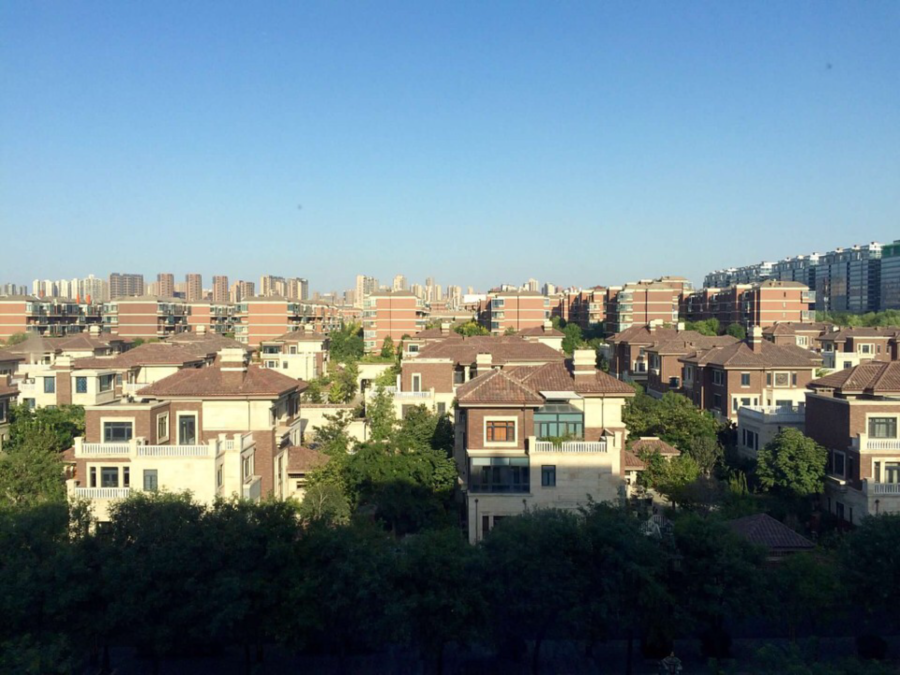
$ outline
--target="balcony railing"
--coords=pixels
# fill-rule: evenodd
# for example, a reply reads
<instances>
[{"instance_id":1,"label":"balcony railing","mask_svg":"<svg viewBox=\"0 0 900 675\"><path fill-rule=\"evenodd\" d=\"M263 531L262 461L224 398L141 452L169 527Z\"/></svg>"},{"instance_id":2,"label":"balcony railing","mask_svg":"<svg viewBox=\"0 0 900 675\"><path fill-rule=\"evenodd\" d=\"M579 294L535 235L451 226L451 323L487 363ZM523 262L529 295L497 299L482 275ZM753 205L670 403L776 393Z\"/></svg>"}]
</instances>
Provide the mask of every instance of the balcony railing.
<instances>
[{"instance_id":1,"label":"balcony railing","mask_svg":"<svg viewBox=\"0 0 900 675\"><path fill-rule=\"evenodd\" d=\"M900 439L883 439L879 438L873 439L866 434L860 434L852 438L851 445L852 449L859 451L900 451Z\"/></svg>"},{"instance_id":2,"label":"balcony railing","mask_svg":"<svg viewBox=\"0 0 900 675\"><path fill-rule=\"evenodd\" d=\"M791 406L741 406L738 413L742 412L762 421L768 421L785 423L790 422L805 422L805 405L795 405Z\"/></svg>"},{"instance_id":3,"label":"balcony railing","mask_svg":"<svg viewBox=\"0 0 900 675\"><path fill-rule=\"evenodd\" d=\"M232 438L219 437L203 444L180 445L176 444L149 444L143 443L143 439L133 439L127 442L113 443L85 443L82 437L74 438L75 457L214 457L225 451L233 450L239 441L241 450L245 450L253 445L252 433L245 434L237 434Z\"/></svg>"},{"instance_id":4,"label":"balcony railing","mask_svg":"<svg viewBox=\"0 0 900 675\"><path fill-rule=\"evenodd\" d=\"M216 456L218 453L217 443L207 445L137 445L137 456L142 457L197 457Z\"/></svg>"},{"instance_id":5,"label":"balcony railing","mask_svg":"<svg viewBox=\"0 0 900 675\"><path fill-rule=\"evenodd\" d=\"M863 491L869 494L882 495L895 495L900 496L900 483L892 483L870 482L867 480L863 480Z\"/></svg>"},{"instance_id":6,"label":"balcony railing","mask_svg":"<svg viewBox=\"0 0 900 675\"><path fill-rule=\"evenodd\" d=\"M107 488L75 487L74 492L76 497L87 499L126 499L129 495L132 488Z\"/></svg>"},{"instance_id":7,"label":"balcony railing","mask_svg":"<svg viewBox=\"0 0 900 675\"><path fill-rule=\"evenodd\" d=\"M529 443L529 447L533 453L606 453L608 449L606 441L565 441L560 443L556 443L552 441L541 441L533 439Z\"/></svg>"}]
</instances>

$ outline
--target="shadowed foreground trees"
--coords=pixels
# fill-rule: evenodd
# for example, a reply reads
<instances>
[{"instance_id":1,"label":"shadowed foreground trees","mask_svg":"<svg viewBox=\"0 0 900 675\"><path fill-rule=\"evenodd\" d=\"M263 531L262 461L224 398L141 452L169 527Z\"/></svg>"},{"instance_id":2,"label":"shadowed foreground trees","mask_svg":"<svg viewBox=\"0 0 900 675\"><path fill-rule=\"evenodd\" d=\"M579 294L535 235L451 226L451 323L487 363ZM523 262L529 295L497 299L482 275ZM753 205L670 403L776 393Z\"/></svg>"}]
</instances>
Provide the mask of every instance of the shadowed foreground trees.
<instances>
[{"instance_id":1,"label":"shadowed foreground trees","mask_svg":"<svg viewBox=\"0 0 900 675\"><path fill-rule=\"evenodd\" d=\"M0 673L82 673L86 662L98 673L108 666L109 647L133 649L156 671L171 656L214 655L240 646L246 673L252 671L272 647L333 656L344 666L350 656L379 652L418 654L427 672L441 672L447 645L492 647L500 654L498 668L518 657L519 667L540 673L542 646L547 640L573 640L589 647L614 638L643 643L645 652L657 654L677 637L702 637L709 654L725 655L735 621L745 617L780 617L788 610L810 626L846 606L843 598L863 598L873 620L866 630L887 626L883 619L896 608L900 561L883 552L897 550L900 516L873 517L849 536L844 549L832 559L797 558L774 570L761 564L762 553L736 537L714 517L683 514L676 519L674 535L647 535L640 521L611 506L591 504L578 513L542 510L501 521L478 546L469 546L456 528L433 528L398 537L370 515L357 512L345 526L301 511L291 502L222 501L208 508L183 495L143 494L124 501L112 510L111 523L91 532L83 508L46 504L0 509Z\"/></svg>"}]
</instances>

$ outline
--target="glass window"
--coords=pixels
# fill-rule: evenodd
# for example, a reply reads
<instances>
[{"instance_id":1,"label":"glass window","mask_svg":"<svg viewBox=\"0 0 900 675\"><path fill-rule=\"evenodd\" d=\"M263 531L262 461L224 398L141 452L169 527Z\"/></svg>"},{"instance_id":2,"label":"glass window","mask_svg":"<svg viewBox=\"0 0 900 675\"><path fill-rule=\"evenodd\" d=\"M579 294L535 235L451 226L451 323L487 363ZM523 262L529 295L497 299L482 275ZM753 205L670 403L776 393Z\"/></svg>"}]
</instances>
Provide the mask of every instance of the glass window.
<instances>
[{"instance_id":1,"label":"glass window","mask_svg":"<svg viewBox=\"0 0 900 675\"><path fill-rule=\"evenodd\" d=\"M144 491L158 491L158 470L154 469L145 469L143 472L143 487Z\"/></svg>"},{"instance_id":2,"label":"glass window","mask_svg":"<svg viewBox=\"0 0 900 675\"><path fill-rule=\"evenodd\" d=\"M108 375L101 375L99 378L99 392L105 392L110 391L113 389L115 382L115 374L110 374Z\"/></svg>"},{"instance_id":3,"label":"glass window","mask_svg":"<svg viewBox=\"0 0 900 675\"><path fill-rule=\"evenodd\" d=\"M529 461L527 457L506 458L496 457L471 458L470 471L470 492L509 492L518 493L529 492L530 485L529 472Z\"/></svg>"},{"instance_id":4,"label":"glass window","mask_svg":"<svg viewBox=\"0 0 900 675\"><path fill-rule=\"evenodd\" d=\"M832 474L843 477L845 474L845 457L844 453L835 451L833 453L833 459Z\"/></svg>"},{"instance_id":5,"label":"glass window","mask_svg":"<svg viewBox=\"0 0 900 675\"><path fill-rule=\"evenodd\" d=\"M43 377L43 387L44 393L50 394L55 393L55 384L56 380L55 377Z\"/></svg>"},{"instance_id":6,"label":"glass window","mask_svg":"<svg viewBox=\"0 0 900 675\"><path fill-rule=\"evenodd\" d=\"M745 387L749 387L750 385L750 373L741 373L741 386Z\"/></svg>"},{"instance_id":7,"label":"glass window","mask_svg":"<svg viewBox=\"0 0 900 675\"><path fill-rule=\"evenodd\" d=\"M546 465L541 467L541 483L542 487L556 487L556 469L555 465Z\"/></svg>"},{"instance_id":8,"label":"glass window","mask_svg":"<svg viewBox=\"0 0 900 675\"><path fill-rule=\"evenodd\" d=\"M127 488L130 487L130 467L126 466L122 468L123 487Z\"/></svg>"},{"instance_id":9,"label":"glass window","mask_svg":"<svg viewBox=\"0 0 900 675\"><path fill-rule=\"evenodd\" d=\"M127 422L104 422L103 427L104 433L103 437L105 443L116 443L127 442L131 440L133 435L133 423L129 421Z\"/></svg>"},{"instance_id":10,"label":"glass window","mask_svg":"<svg viewBox=\"0 0 900 675\"><path fill-rule=\"evenodd\" d=\"M486 440L489 442L515 442L516 438L515 429L515 421L488 421L486 424Z\"/></svg>"},{"instance_id":11,"label":"glass window","mask_svg":"<svg viewBox=\"0 0 900 675\"><path fill-rule=\"evenodd\" d=\"M168 437L168 413L158 415L157 420L157 440L163 439Z\"/></svg>"},{"instance_id":12,"label":"glass window","mask_svg":"<svg viewBox=\"0 0 900 675\"><path fill-rule=\"evenodd\" d=\"M893 417L874 417L869 419L869 436L872 438L881 438L892 439L897 437L897 418Z\"/></svg>"},{"instance_id":13,"label":"glass window","mask_svg":"<svg viewBox=\"0 0 900 675\"><path fill-rule=\"evenodd\" d=\"M87 394L87 377L81 376L77 376L75 379L76 388L75 386L76 393L81 394Z\"/></svg>"},{"instance_id":14,"label":"glass window","mask_svg":"<svg viewBox=\"0 0 900 675\"><path fill-rule=\"evenodd\" d=\"M115 488L119 487L119 471L118 467L101 467L100 471L101 477L101 488Z\"/></svg>"},{"instance_id":15,"label":"glass window","mask_svg":"<svg viewBox=\"0 0 900 675\"><path fill-rule=\"evenodd\" d=\"M196 416L192 415L185 415L178 418L179 427L178 436L178 443L181 445L194 445L196 442Z\"/></svg>"},{"instance_id":16,"label":"glass window","mask_svg":"<svg viewBox=\"0 0 900 675\"><path fill-rule=\"evenodd\" d=\"M582 411L565 402L548 402L534 414L534 436L540 439L553 438L570 438L579 440L583 439L584 418Z\"/></svg>"}]
</instances>

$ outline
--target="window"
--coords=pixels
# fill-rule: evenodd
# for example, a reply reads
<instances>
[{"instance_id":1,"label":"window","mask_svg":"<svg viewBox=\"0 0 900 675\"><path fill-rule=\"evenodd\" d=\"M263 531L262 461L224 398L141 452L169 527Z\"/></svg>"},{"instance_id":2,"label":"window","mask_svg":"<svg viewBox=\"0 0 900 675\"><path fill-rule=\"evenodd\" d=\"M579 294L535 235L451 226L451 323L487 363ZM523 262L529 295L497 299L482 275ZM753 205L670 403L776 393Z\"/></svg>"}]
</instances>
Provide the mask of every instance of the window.
<instances>
[{"instance_id":1,"label":"window","mask_svg":"<svg viewBox=\"0 0 900 675\"><path fill-rule=\"evenodd\" d=\"M169 434L169 427L168 422L169 418L168 413L157 415L157 442L168 438Z\"/></svg>"},{"instance_id":2,"label":"window","mask_svg":"<svg viewBox=\"0 0 900 675\"><path fill-rule=\"evenodd\" d=\"M411 379L412 383L412 392L422 392L422 378L421 374L413 374Z\"/></svg>"},{"instance_id":3,"label":"window","mask_svg":"<svg viewBox=\"0 0 900 675\"><path fill-rule=\"evenodd\" d=\"M720 410L721 408L721 395L719 394L714 394L713 397L713 407Z\"/></svg>"},{"instance_id":4,"label":"window","mask_svg":"<svg viewBox=\"0 0 900 675\"><path fill-rule=\"evenodd\" d=\"M96 488L97 486L97 474L96 467L90 467L89 472L89 487Z\"/></svg>"},{"instance_id":5,"label":"window","mask_svg":"<svg viewBox=\"0 0 900 675\"><path fill-rule=\"evenodd\" d=\"M545 465L541 467L541 483L542 487L556 487L556 469L555 465Z\"/></svg>"},{"instance_id":6,"label":"window","mask_svg":"<svg viewBox=\"0 0 900 675\"><path fill-rule=\"evenodd\" d=\"M122 468L123 487L127 488L130 487L130 467L126 466Z\"/></svg>"},{"instance_id":7,"label":"window","mask_svg":"<svg viewBox=\"0 0 900 675\"><path fill-rule=\"evenodd\" d=\"M796 371L791 374L791 382L792 386L797 386L797 382L798 380Z\"/></svg>"},{"instance_id":8,"label":"window","mask_svg":"<svg viewBox=\"0 0 900 675\"><path fill-rule=\"evenodd\" d=\"M417 344L412 344L408 346L407 351L409 353L418 353L419 351L419 345Z\"/></svg>"},{"instance_id":9,"label":"window","mask_svg":"<svg viewBox=\"0 0 900 675\"><path fill-rule=\"evenodd\" d=\"M102 375L99 378L99 392L105 392L110 391L114 388L115 380L116 375L112 374Z\"/></svg>"},{"instance_id":10,"label":"window","mask_svg":"<svg viewBox=\"0 0 900 675\"><path fill-rule=\"evenodd\" d=\"M767 386L772 386L772 373L767 373L766 376L766 382Z\"/></svg>"},{"instance_id":11,"label":"window","mask_svg":"<svg viewBox=\"0 0 900 675\"><path fill-rule=\"evenodd\" d=\"M145 469L143 472L143 487L144 491L154 492L158 490L158 470L154 469Z\"/></svg>"},{"instance_id":12,"label":"window","mask_svg":"<svg viewBox=\"0 0 900 675\"><path fill-rule=\"evenodd\" d=\"M897 418L893 417L871 417L868 423L868 433L871 438L877 438L892 439L897 438Z\"/></svg>"},{"instance_id":13,"label":"window","mask_svg":"<svg viewBox=\"0 0 900 675\"><path fill-rule=\"evenodd\" d=\"M485 437L487 442L516 442L516 425L515 421L486 421L486 432Z\"/></svg>"},{"instance_id":14,"label":"window","mask_svg":"<svg viewBox=\"0 0 900 675\"><path fill-rule=\"evenodd\" d=\"M886 462L884 465L884 482L892 484L896 484L900 483L900 463L896 462Z\"/></svg>"},{"instance_id":15,"label":"window","mask_svg":"<svg viewBox=\"0 0 900 675\"><path fill-rule=\"evenodd\" d=\"M750 385L750 373L741 373L741 386L744 387L749 387Z\"/></svg>"},{"instance_id":16,"label":"window","mask_svg":"<svg viewBox=\"0 0 900 675\"><path fill-rule=\"evenodd\" d=\"M845 456L844 452L834 451L832 453L832 474L843 477L845 474Z\"/></svg>"},{"instance_id":17,"label":"window","mask_svg":"<svg viewBox=\"0 0 900 675\"><path fill-rule=\"evenodd\" d=\"M223 467L220 465L217 470L217 487L222 487L223 483Z\"/></svg>"},{"instance_id":18,"label":"window","mask_svg":"<svg viewBox=\"0 0 900 675\"><path fill-rule=\"evenodd\" d=\"M680 385L680 381L679 377L675 376L673 376L669 378L669 387L673 389L677 389Z\"/></svg>"},{"instance_id":19,"label":"window","mask_svg":"<svg viewBox=\"0 0 900 675\"><path fill-rule=\"evenodd\" d=\"M714 384L718 385L722 385L724 382L724 375L723 371L717 370L713 370L713 380Z\"/></svg>"},{"instance_id":20,"label":"window","mask_svg":"<svg viewBox=\"0 0 900 675\"><path fill-rule=\"evenodd\" d=\"M288 367L288 363L287 361L283 361L282 364L282 369L285 369L285 371Z\"/></svg>"},{"instance_id":21,"label":"window","mask_svg":"<svg viewBox=\"0 0 900 675\"><path fill-rule=\"evenodd\" d=\"M266 369L267 368L273 369L277 368L277 363L278 362L269 360L265 362Z\"/></svg>"},{"instance_id":22,"label":"window","mask_svg":"<svg viewBox=\"0 0 900 675\"><path fill-rule=\"evenodd\" d=\"M774 387L788 387L790 382L790 373L786 372L775 372L774 375Z\"/></svg>"},{"instance_id":23,"label":"window","mask_svg":"<svg viewBox=\"0 0 900 675\"><path fill-rule=\"evenodd\" d=\"M117 467L101 467L100 471L101 477L101 483L100 487L105 488L115 488L119 487L119 471Z\"/></svg>"},{"instance_id":24,"label":"window","mask_svg":"<svg viewBox=\"0 0 900 675\"><path fill-rule=\"evenodd\" d=\"M178 415L178 445L192 445L196 444L197 438L196 434L197 420L196 415Z\"/></svg>"},{"instance_id":25,"label":"window","mask_svg":"<svg viewBox=\"0 0 900 675\"><path fill-rule=\"evenodd\" d=\"M863 354L868 354L872 353L872 345L870 344L861 344L859 347L859 352Z\"/></svg>"},{"instance_id":26,"label":"window","mask_svg":"<svg viewBox=\"0 0 900 675\"><path fill-rule=\"evenodd\" d=\"M133 436L133 423L129 421L127 422L103 422L103 437L105 443L121 443L130 441Z\"/></svg>"},{"instance_id":27,"label":"window","mask_svg":"<svg viewBox=\"0 0 900 675\"><path fill-rule=\"evenodd\" d=\"M81 376L77 376L75 379L75 389L76 393L81 394L87 394L87 377Z\"/></svg>"},{"instance_id":28,"label":"window","mask_svg":"<svg viewBox=\"0 0 900 675\"><path fill-rule=\"evenodd\" d=\"M584 417L582 411L566 402L548 402L534 413L534 435L538 438L558 438L563 437L577 439L583 439Z\"/></svg>"},{"instance_id":29,"label":"window","mask_svg":"<svg viewBox=\"0 0 900 675\"><path fill-rule=\"evenodd\" d=\"M470 460L470 492L502 492L525 493L529 492L530 485L529 474L529 461L527 457L477 457Z\"/></svg>"},{"instance_id":30,"label":"window","mask_svg":"<svg viewBox=\"0 0 900 675\"><path fill-rule=\"evenodd\" d=\"M440 417L447 413L446 412L446 403L442 402L438 402L436 407L437 409L437 413Z\"/></svg>"},{"instance_id":31,"label":"window","mask_svg":"<svg viewBox=\"0 0 900 675\"><path fill-rule=\"evenodd\" d=\"M0 423L6 422L8 413L8 401L4 399L5 400L0 400Z\"/></svg>"},{"instance_id":32,"label":"window","mask_svg":"<svg viewBox=\"0 0 900 675\"><path fill-rule=\"evenodd\" d=\"M50 394L55 393L55 389L56 377L43 377L43 389L44 393Z\"/></svg>"}]
</instances>

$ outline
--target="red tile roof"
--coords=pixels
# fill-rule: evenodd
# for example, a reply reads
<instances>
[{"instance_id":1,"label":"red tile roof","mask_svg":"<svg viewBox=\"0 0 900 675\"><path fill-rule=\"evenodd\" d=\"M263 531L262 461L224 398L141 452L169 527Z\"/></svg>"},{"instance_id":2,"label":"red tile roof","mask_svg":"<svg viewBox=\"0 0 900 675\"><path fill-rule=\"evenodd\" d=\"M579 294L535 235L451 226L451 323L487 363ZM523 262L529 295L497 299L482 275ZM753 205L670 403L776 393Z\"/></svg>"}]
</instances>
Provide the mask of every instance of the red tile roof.
<instances>
[{"instance_id":1,"label":"red tile roof","mask_svg":"<svg viewBox=\"0 0 900 675\"><path fill-rule=\"evenodd\" d=\"M646 468L646 464L637 456L631 452L627 450L623 452L623 469L628 470L643 470Z\"/></svg>"},{"instance_id":2,"label":"red tile roof","mask_svg":"<svg viewBox=\"0 0 900 675\"><path fill-rule=\"evenodd\" d=\"M833 389L843 394L853 393L884 394L895 394L900 393L900 362L870 361L851 368L835 372L821 378L812 381L807 386L812 389Z\"/></svg>"},{"instance_id":3,"label":"red tile roof","mask_svg":"<svg viewBox=\"0 0 900 675\"><path fill-rule=\"evenodd\" d=\"M671 445L656 437L642 437L631 443L631 451L638 455L644 452L658 452L664 456L676 456L681 454L679 450Z\"/></svg>"},{"instance_id":4,"label":"red tile roof","mask_svg":"<svg viewBox=\"0 0 900 675\"><path fill-rule=\"evenodd\" d=\"M527 340L519 336L474 336L462 339L451 339L426 345L418 353L417 358L449 358L456 364L469 365L475 363L478 353L491 353L493 365L503 365L507 363L531 362L544 363L563 360L563 355L558 351L544 344Z\"/></svg>"},{"instance_id":5,"label":"red tile roof","mask_svg":"<svg viewBox=\"0 0 900 675\"><path fill-rule=\"evenodd\" d=\"M786 551L807 550L815 548L814 543L772 517L764 513L744 517L729 522L728 525L735 533L754 544L764 546L772 551Z\"/></svg>"},{"instance_id":6,"label":"red tile roof","mask_svg":"<svg viewBox=\"0 0 900 675\"><path fill-rule=\"evenodd\" d=\"M457 388L457 399L460 404L473 404L482 403L527 405L540 406L544 400L542 396L529 387L524 385L503 370L494 369L473 379Z\"/></svg>"},{"instance_id":7,"label":"red tile roof","mask_svg":"<svg viewBox=\"0 0 900 675\"><path fill-rule=\"evenodd\" d=\"M759 351L754 351L747 342L739 342L722 347L696 351L680 359L680 362L719 366L725 368L768 368L773 367L814 368L821 363L821 359L808 350L792 345L777 345L767 340L761 340Z\"/></svg>"},{"instance_id":8,"label":"red tile roof","mask_svg":"<svg viewBox=\"0 0 900 675\"><path fill-rule=\"evenodd\" d=\"M292 446L287 449L288 457L287 471L290 473L307 473L328 463L330 457L324 453L316 450L300 446Z\"/></svg>"},{"instance_id":9,"label":"red tile roof","mask_svg":"<svg viewBox=\"0 0 900 675\"><path fill-rule=\"evenodd\" d=\"M307 383L287 376L273 370L250 365L244 370L233 370L216 365L203 368L190 368L181 370L138 391L137 395L164 398L179 397L226 398L264 397L277 397L295 390L302 392L308 387Z\"/></svg>"},{"instance_id":10,"label":"red tile roof","mask_svg":"<svg viewBox=\"0 0 900 675\"><path fill-rule=\"evenodd\" d=\"M206 358L206 350L184 345L180 345L165 343L146 343L117 355L108 357L96 357L76 360L72 366L77 369L92 369L97 368L126 369L137 366L150 365L180 365L202 363Z\"/></svg>"}]
</instances>

